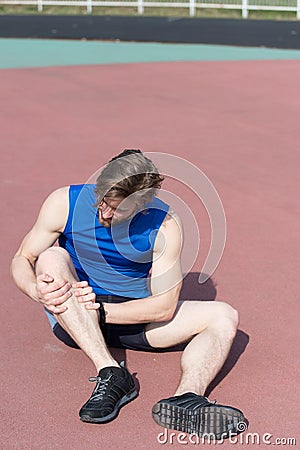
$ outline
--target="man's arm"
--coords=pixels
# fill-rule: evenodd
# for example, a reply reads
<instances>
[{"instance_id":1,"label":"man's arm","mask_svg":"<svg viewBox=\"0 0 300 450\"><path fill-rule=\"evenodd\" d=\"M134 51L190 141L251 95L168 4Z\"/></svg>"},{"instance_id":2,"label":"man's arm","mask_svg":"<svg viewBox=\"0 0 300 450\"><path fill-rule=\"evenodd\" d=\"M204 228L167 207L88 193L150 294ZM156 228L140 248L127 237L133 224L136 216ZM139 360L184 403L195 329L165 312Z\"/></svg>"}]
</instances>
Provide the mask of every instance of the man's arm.
<instances>
[{"instance_id":1,"label":"man's arm","mask_svg":"<svg viewBox=\"0 0 300 450\"><path fill-rule=\"evenodd\" d=\"M106 323L125 324L157 322L162 322L171 320L176 308L182 284L182 274L181 270L180 257L183 241L183 236L181 223L177 215L172 214L172 216L168 215L161 226L156 238L155 242L151 275L151 289L152 295L146 298L134 300L120 304L105 303Z\"/></svg>"},{"instance_id":2,"label":"man's arm","mask_svg":"<svg viewBox=\"0 0 300 450\"><path fill-rule=\"evenodd\" d=\"M45 201L42 206L36 222L33 227L25 237L20 247L14 257L11 266L11 270L12 276L18 288L32 299L39 302L39 297L37 291L37 281L34 270L35 263L39 255L44 251L53 245L64 228L68 215L68 197L69 187L64 187L53 192ZM62 287L66 285L61 283ZM60 287L55 286L57 290ZM52 281L50 277L48 281Z\"/></svg>"}]
</instances>

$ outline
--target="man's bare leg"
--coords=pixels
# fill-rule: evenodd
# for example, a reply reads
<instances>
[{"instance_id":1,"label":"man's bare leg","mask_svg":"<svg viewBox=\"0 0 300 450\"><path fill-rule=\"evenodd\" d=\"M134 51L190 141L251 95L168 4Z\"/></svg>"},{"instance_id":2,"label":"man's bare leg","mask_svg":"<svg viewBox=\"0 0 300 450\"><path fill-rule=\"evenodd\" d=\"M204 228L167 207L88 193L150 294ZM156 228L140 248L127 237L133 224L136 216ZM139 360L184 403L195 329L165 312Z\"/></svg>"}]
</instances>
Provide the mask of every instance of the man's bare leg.
<instances>
[{"instance_id":1,"label":"man's bare leg","mask_svg":"<svg viewBox=\"0 0 300 450\"><path fill-rule=\"evenodd\" d=\"M238 314L232 307L225 303L219 302L208 302L186 301L180 302L173 319L167 323L151 324L146 327L146 337L152 347L167 347L179 344L190 340L183 353L181 361L182 375L179 385L176 391L175 395L180 395L186 392L192 392L203 395L207 387L219 371L224 363L230 350L238 325Z\"/></svg>"},{"instance_id":2,"label":"man's bare leg","mask_svg":"<svg viewBox=\"0 0 300 450\"><path fill-rule=\"evenodd\" d=\"M98 314L96 310L87 310L84 304L80 303L71 289L72 296L62 304L67 307L66 311L54 315L58 322L68 333L94 364L99 375L89 380L95 381L96 385L91 396L79 411L80 419L85 422L104 423L114 419L122 406L137 397L138 393L132 376L125 367L120 367L108 350L98 322ZM41 254L36 264L36 274L38 275L46 273L53 277L55 281L62 280L67 280L72 284L78 281L75 269L71 260L68 254L64 249L57 247L52 247Z\"/></svg>"},{"instance_id":3,"label":"man's bare leg","mask_svg":"<svg viewBox=\"0 0 300 450\"><path fill-rule=\"evenodd\" d=\"M197 434L203 436L213 435L218 440L240 432L239 424L245 420L243 413L239 409L212 403L203 396L207 387L219 371L227 357L238 326L238 316L236 311L226 303L216 302L201 302L187 301L179 304L174 318L167 323L151 324L147 326L146 336L150 344L154 347L167 347L189 341L183 353L181 361L182 374L181 379L174 396L159 401L152 407L152 415L155 421L161 426L189 433Z\"/></svg>"},{"instance_id":4,"label":"man's bare leg","mask_svg":"<svg viewBox=\"0 0 300 450\"><path fill-rule=\"evenodd\" d=\"M54 314L57 321L62 326L94 364L98 373L103 367L113 366L119 366L108 350L101 331L98 320L98 314L96 310L87 310L83 304L79 303L77 298L72 295L63 305L69 309L59 314ZM52 276L55 281L62 280L67 280L72 284L78 281L77 275L70 257L66 251L59 247L51 247L40 255L36 264L36 275L46 273Z\"/></svg>"}]
</instances>

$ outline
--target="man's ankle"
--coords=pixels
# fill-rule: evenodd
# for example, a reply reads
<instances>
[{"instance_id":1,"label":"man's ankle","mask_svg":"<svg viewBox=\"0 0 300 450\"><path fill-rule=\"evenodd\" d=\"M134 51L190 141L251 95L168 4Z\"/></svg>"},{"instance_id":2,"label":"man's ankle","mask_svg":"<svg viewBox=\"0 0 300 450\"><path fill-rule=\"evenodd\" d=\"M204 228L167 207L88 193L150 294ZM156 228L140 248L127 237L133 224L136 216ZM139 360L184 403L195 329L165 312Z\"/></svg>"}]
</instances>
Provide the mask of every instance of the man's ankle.
<instances>
[{"instance_id":1,"label":"man's ankle","mask_svg":"<svg viewBox=\"0 0 300 450\"><path fill-rule=\"evenodd\" d=\"M116 367L120 368L120 365L114 360L109 360L111 361L106 361L96 365L95 363L95 365L97 372L98 372L104 368L109 367Z\"/></svg>"},{"instance_id":2,"label":"man's ankle","mask_svg":"<svg viewBox=\"0 0 300 450\"><path fill-rule=\"evenodd\" d=\"M182 395L186 393L194 393L198 395L204 396L205 390L206 390L204 386L197 383L198 384L192 383L183 383L185 384L180 384L177 388L175 393L174 396L178 396Z\"/></svg>"}]
</instances>

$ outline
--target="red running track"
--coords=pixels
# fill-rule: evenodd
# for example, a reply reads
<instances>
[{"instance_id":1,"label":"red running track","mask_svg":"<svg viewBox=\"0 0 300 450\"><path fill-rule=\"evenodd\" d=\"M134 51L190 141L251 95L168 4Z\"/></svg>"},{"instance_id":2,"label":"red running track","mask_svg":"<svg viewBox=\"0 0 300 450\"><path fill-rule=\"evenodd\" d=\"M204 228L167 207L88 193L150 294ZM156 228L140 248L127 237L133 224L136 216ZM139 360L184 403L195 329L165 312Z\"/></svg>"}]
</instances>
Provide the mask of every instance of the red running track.
<instances>
[{"instance_id":1,"label":"red running track","mask_svg":"<svg viewBox=\"0 0 300 450\"><path fill-rule=\"evenodd\" d=\"M294 437L300 446L298 409L299 401L299 296L298 292L299 248L299 173L300 61L269 62L209 62L136 64L0 71L2 172L1 183L2 238L1 243L2 290L1 329L2 333L1 360L2 366L1 437L3 449L136 449L183 448L177 443L162 445L157 442L157 434L163 431L151 419L151 406L162 397L172 395L180 375L180 352L159 354L117 351L118 358L126 358L129 369L137 375L141 388L139 398L123 408L115 422L100 426L80 423L77 412L88 397L92 387L86 379L94 373L92 364L82 353L65 347L54 338L41 308L17 291L8 274L10 260L22 237L33 223L41 203L49 192L62 185L84 182L113 155L127 147L138 147L146 151L164 152L180 156L199 166L213 182L222 198L228 223L228 237L224 255L211 283L199 287L197 279L209 241L209 229L206 217L189 190L184 193L186 200L194 207L202 238L200 255L185 283L182 297L226 300L240 311L240 329L225 367L210 390L210 398L242 408L250 423L249 432L258 433L261 440L265 433L273 434L271 439ZM232 444L227 441L221 448L245 448L243 443ZM270 448L262 442L258 448Z\"/></svg>"}]
</instances>

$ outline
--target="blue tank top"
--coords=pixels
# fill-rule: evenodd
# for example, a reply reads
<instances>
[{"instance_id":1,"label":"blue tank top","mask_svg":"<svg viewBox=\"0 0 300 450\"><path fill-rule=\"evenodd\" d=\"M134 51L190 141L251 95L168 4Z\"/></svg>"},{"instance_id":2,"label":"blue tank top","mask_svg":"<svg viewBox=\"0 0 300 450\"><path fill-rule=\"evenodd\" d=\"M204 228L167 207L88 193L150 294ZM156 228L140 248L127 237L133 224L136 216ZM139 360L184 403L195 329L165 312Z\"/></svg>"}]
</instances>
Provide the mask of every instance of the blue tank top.
<instances>
[{"instance_id":1,"label":"blue tank top","mask_svg":"<svg viewBox=\"0 0 300 450\"><path fill-rule=\"evenodd\" d=\"M148 277L152 264L153 247L157 233L170 207L155 196L152 202L148 203L130 219L121 222L109 228L105 227L99 222L97 209L95 205L96 199L94 191L95 185L89 185L71 185L69 191L69 216L64 230L59 239L59 245L67 250L71 257L78 276L81 281L86 280L97 295L116 295L134 298L143 298L151 295L148 284Z\"/></svg>"}]
</instances>

